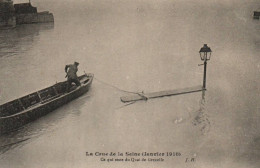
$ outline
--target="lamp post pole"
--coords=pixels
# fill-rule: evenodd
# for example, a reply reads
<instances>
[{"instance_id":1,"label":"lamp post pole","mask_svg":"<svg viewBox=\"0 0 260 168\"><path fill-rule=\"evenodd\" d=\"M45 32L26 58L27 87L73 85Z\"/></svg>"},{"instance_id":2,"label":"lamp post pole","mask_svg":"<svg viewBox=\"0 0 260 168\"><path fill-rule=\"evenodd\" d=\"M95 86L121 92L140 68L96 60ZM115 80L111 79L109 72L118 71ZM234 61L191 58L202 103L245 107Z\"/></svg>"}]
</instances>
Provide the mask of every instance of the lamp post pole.
<instances>
[{"instance_id":1,"label":"lamp post pole","mask_svg":"<svg viewBox=\"0 0 260 168\"><path fill-rule=\"evenodd\" d=\"M204 59L204 71L203 84L203 88L206 89L206 75L207 63L207 59ZM206 52L206 54L207 54L207 53Z\"/></svg>"}]
</instances>

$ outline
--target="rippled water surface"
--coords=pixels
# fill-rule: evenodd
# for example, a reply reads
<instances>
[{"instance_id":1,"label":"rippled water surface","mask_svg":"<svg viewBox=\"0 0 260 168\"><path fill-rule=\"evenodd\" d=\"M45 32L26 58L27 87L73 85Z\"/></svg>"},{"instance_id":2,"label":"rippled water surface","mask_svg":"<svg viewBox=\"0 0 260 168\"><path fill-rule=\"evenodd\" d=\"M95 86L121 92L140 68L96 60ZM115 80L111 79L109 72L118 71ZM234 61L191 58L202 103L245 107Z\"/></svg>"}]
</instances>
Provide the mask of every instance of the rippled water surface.
<instances>
[{"instance_id":1,"label":"rippled water surface","mask_svg":"<svg viewBox=\"0 0 260 168\"><path fill-rule=\"evenodd\" d=\"M260 21L251 19L253 11L260 9L260 1L252 0L246 2L233 0L213 1L200 0L196 1L166 0L160 1L136 0L132 1L106 0L97 1L85 0L76 1L68 0L59 1L35 0L31 3L38 7L38 11L48 10L54 13L55 24L44 24L22 25L10 30L0 30L0 104L53 84L57 81L65 80L64 66L75 61L80 62L78 75L85 71L95 73L95 78L90 91L81 97L45 116L15 131L0 137L0 167L69 167L193 167L202 168L215 167L223 168L236 167L256 168L260 166L260 131L259 92L260 80L259 76L260 60ZM201 63L198 52L205 42L213 49L212 59L208 62L207 79L207 91L196 93L137 102L127 106L120 101L121 96L132 95L108 85L112 85L124 90L138 92L149 92L197 86L202 83L203 67L197 65ZM116 152L181 152L182 157L166 158L164 162L131 163L101 163L98 158L85 157L87 152ZM196 163L185 163L186 158L196 158Z\"/></svg>"}]
</instances>

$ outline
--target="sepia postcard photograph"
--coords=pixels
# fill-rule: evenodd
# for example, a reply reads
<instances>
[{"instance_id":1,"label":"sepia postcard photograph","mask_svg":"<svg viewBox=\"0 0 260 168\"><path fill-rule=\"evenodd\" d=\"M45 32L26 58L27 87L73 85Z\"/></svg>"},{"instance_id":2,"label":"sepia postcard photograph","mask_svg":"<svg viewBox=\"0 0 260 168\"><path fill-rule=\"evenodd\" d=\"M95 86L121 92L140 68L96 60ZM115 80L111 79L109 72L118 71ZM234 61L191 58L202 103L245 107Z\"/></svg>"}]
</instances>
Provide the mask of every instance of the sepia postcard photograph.
<instances>
[{"instance_id":1,"label":"sepia postcard photograph","mask_svg":"<svg viewBox=\"0 0 260 168\"><path fill-rule=\"evenodd\" d=\"M260 168L260 0L0 0L0 168Z\"/></svg>"}]
</instances>

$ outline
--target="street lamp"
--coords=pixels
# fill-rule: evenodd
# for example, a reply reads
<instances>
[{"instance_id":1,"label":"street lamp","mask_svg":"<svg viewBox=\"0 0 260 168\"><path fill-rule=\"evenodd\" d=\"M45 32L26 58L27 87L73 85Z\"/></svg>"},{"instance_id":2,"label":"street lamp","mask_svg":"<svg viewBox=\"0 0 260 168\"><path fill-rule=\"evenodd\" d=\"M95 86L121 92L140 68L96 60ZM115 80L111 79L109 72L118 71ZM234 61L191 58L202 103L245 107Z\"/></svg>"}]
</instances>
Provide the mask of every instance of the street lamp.
<instances>
[{"instance_id":1,"label":"street lamp","mask_svg":"<svg viewBox=\"0 0 260 168\"><path fill-rule=\"evenodd\" d=\"M200 49L200 52L199 50L201 60L204 61L204 71L203 84L203 88L206 89L206 72L207 64L207 60L210 60L212 51L210 48L210 47L207 46L207 44L203 44L205 45Z\"/></svg>"}]
</instances>

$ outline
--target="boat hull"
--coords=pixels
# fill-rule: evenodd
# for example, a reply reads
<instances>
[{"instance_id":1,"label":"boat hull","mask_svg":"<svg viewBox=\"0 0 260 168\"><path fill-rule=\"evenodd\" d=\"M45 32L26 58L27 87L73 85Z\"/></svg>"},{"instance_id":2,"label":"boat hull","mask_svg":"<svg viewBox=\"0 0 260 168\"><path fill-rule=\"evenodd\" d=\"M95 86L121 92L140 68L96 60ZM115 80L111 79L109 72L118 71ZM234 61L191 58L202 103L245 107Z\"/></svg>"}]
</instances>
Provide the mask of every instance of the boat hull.
<instances>
[{"instance_id":1,"label":"boat hull","mask_svg":"<svg viewBox=\"0 0 260 168\"><path fill-rule=\"evenodd\" d=\"M77 88L73 90L68 93L66 93L49 101L39 104L31 108L25 110L16 114L11 115L9 116L1 117L0 120L0 134L3 134L20 127L41 117L64 105L88 92L92 83L93 78L93 74L91 77L90 75L88 82Z\"/></svg>"}]
</instances>

